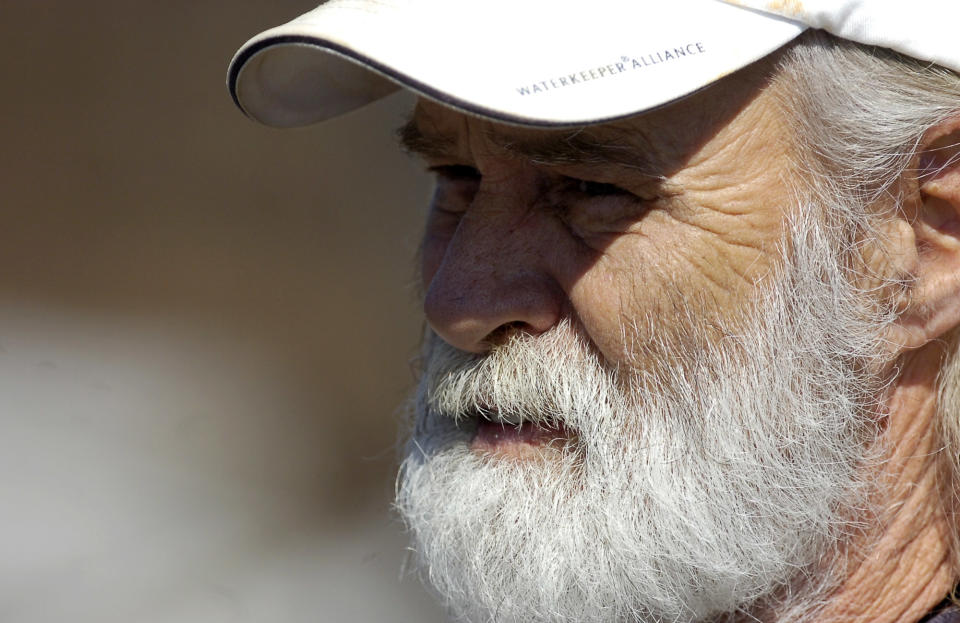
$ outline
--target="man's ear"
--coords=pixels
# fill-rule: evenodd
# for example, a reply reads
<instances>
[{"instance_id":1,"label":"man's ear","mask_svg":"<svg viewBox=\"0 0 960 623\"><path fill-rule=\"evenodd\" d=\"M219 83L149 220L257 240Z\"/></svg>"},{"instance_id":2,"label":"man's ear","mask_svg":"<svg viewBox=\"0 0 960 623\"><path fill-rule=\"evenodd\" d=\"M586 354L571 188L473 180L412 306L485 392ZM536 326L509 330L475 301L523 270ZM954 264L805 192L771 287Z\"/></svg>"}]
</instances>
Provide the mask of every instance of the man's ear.
<instances>
[{"instance_id":1,"label":"man's ear","mask_svg":"<svg viewBox=\"0 0 960 623\"><path fill-rule=\"evenodd\" d=\"M904 206L906 221L901 229L900 243L909 243L912 249L902 249L910 259L913 280L906 303L891 337L898 350L916 348L936 339L960 324L960 114L933 127L924 135L913 171L908 173L912 178L906 182L911 188Z\"/></svg>"}]
</instances>

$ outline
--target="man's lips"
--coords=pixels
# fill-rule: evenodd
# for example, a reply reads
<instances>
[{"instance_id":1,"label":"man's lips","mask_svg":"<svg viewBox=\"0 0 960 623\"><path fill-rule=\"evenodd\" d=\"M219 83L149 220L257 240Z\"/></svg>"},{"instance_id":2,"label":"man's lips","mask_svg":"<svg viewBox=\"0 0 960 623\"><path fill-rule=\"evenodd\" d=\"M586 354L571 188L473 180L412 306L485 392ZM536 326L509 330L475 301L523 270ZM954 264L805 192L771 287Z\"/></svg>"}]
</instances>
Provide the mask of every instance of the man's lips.
<instances>
[{"instance_id":1,"label":"man's lips","mask_svg":"<svg viewBox=\"0 0 960 623\"><path fill-rule=\"evenodd\" d=\"M570 438L568 432L562 425L550 426L543 426L531 423L526 423L519 425L492 421L481 418L478 422L477 430L471 444L471 448L475 451L493 454L508 455L519 457L532 454L539 454L539 450L546 447L564 443Z\"/></svg>"}]
</instances>

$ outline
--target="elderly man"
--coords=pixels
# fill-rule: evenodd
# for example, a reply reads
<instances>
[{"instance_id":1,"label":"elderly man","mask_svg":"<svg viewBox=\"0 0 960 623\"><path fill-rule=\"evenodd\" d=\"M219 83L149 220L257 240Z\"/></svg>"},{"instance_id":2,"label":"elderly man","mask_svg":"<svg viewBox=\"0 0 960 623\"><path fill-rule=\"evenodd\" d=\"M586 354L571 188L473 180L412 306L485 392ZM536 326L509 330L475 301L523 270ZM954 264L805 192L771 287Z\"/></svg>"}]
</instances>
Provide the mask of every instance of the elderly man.
<instances>
[{"instance_id":1,"label":"elderly man","mask_svg":"<svg viewBox=\"0 0 960 623\"><path fill-rule=\"evenodd\" d=\"M952 3L758 2L604 0L590 3L426 0L335 0L297 21L254 38L234 58L229 82L240 107L262 122L290 126L322 120L405 86L423 96L399 137L438 180L420 253L428 332L412 433L401 470L397 507L410 528L419 565L456 617L472 621L957 621L950 598L960 575L957 502L960 479L960 357L960 50L954 33L958 11Z\"/></svg>"}]
</instances>

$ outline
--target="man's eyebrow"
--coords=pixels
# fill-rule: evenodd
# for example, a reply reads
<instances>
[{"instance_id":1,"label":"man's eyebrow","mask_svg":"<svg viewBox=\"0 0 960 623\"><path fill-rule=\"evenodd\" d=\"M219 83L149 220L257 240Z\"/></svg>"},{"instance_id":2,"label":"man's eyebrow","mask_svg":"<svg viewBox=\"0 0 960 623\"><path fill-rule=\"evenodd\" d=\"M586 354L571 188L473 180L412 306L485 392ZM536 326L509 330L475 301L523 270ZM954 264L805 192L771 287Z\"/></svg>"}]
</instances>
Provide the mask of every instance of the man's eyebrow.
<instances>
[{"instance_id":1,"label":"man's eyebrow","mask_svg":"<svg viewBox=\"0 0 960 623\"><path fill-rule=\"evenodd\" d=\"M453 138L441 136L429 136L422 132L415 120L411 119L396 130L395 134L401 148L405 151L425 158L434 157L448 157L456 153L456 143Z\"/></svg>"},{"instance_id":2,"label":"man's eyebrow","mask_svg":"<svg viewBox=\"0 0 960 623\"><path fill-rule=\"evenodd\" d=\"M533 137L501 142L504 150L526 158L537 164L545 166L613 166L629 169L642 174L659 177L664 169L653 155L654 151L643 147L643 142L638 140L636 144L595 136L582 129L540 137Z\"/></svg>"},{"instance_id":3,"label":"man's eyebrow","mask_svg":"<svg viewBox=\"0 0 960 623\"><path fill-rule=\"evenodd\" d=\"M531 136L520 138L511 138L492 135L490 139L506 152L546 167L579 166L613 166L630 169L638 173L653 177L662 177L665 166L652 155L655 150L643 147L644 143L641 137L633 137L640 140L635 144L594 136L583 129L551 132L542 136ZM434 157L438 158L449 157L457 153L456 141L449 136L424 134L414 119L397 128L396 135L402 149L425 158Z\"/></svg>"}]
</instances>

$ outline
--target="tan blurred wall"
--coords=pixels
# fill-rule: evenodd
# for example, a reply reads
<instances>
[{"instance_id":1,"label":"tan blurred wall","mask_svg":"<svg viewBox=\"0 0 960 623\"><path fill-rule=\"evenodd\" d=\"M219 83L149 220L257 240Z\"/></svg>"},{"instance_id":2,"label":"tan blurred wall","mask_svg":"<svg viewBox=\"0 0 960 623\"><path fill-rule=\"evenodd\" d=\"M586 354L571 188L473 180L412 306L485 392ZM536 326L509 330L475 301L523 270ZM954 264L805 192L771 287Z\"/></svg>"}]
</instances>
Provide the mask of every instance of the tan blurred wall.
<instances>
[{"instance_id":1,"label":"tan blurred wall","mask_svg":"<svg viewBox=\"0 0 960 623\"><path fill-rule=\"evenodd\" d=\"M390 132L401 123L411 98L395 97L322 127L284 132L258 127L233 108L224 84L227 61L245 38L313 7L313 0L272 2L186 1L81 3L20 0L0 3L0 124L0 182L0 501L5 528L0 536L0 621L237 621L440 620L437 609L412 579L400 579L403 539L388 510L394 475L397 408L409 388L420 323L412 266L427 184L417 165L396 152Z\"/></svg>"}]
</instances>

